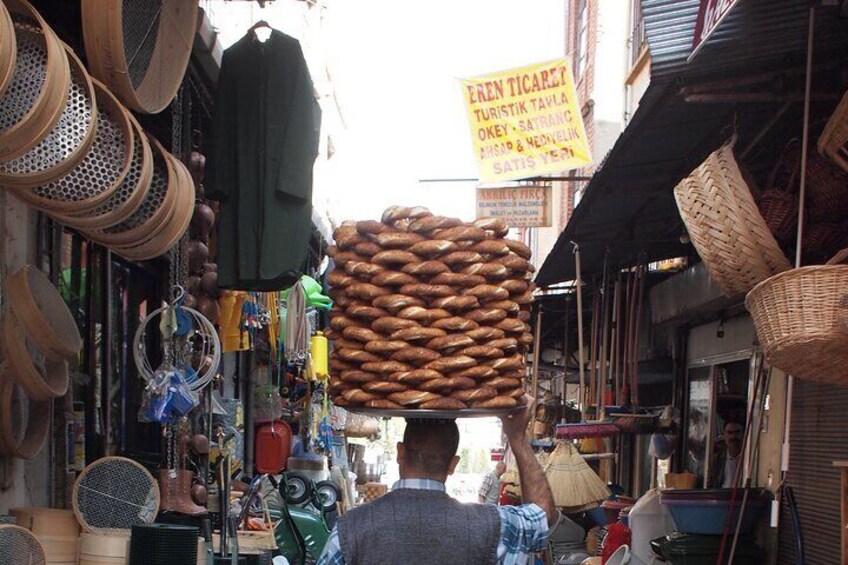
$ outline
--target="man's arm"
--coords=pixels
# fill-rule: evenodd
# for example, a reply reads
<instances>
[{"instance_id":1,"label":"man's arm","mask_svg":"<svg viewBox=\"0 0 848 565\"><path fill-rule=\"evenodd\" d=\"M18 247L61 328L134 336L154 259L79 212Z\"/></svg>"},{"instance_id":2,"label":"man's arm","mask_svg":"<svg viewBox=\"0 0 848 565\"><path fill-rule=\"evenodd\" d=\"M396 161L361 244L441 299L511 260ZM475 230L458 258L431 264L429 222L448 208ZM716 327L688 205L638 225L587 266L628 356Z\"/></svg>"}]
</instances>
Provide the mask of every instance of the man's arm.
<instances>
[{"instance_id":1,"label":"man's arm","mask_svg":"<svg viewBox=\"0 0 848 565\"><path fill-rule=\"evenodd\" d=\"M502 417L502 430L506 436L515 459L519 473L523 499L524 503L533 503L537 505L546 513L548 525L552 526L556 524L558 516L550 486L542 468L538 462L529 443L526 438L526 429L531 417L531 411L534 406L533 398L526 394L522 399L525 407L521 412L508 416Z\"/></svg>"}]
</instances>

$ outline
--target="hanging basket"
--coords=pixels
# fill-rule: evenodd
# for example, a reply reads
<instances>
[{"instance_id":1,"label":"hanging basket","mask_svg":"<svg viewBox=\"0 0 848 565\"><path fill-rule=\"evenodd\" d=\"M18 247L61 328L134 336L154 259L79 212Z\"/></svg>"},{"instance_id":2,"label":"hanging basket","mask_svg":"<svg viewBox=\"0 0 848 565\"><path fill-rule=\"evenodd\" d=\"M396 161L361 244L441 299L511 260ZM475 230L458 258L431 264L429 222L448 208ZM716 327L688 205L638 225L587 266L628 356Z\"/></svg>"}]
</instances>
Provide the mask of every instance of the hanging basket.
<instances>
[{"instance_id":1,"label":"hanging basket","mask_svg":"<svg viewBox=\"0 0 848 565\"><path fill-rule=\"evenodd\" d=\"M777 273L790 269L791 265L783 253L758 209L733 154L733 139L711 155L674 189L676 202L693 244L707 267L711 276L727 297L746 292L761 281Z\"/></svg>"},{"instance_id":2,"label":"hanging basket","mask_svg":"<svg viewBox=\"0 0 848 565\"><path fill-rule=\"evenodd\" d=\"M63 360L55 361L46 358L28 338L26 331L13 312L8 312L3 321L3 345L8 365L8 373L12 375L26 392L28 396L34 400L44 401L63 396L67 391L69 384L69 376L67 362Z\"/></svg>"},{"instance_id":3,"label":"hanging basket","mask_svg":"<svg viewBox=\"0 0 848 565\"><path fill-rule=\"evenodd\" d=\"M57 124L44 139L22 156L8 161L0 161L0 182L6 185L20 187L30 187L49 182L62 176L78 165L88 152L97 131L97 107L93 84L81 62L66 44L65 51L70 64L71 74L71 82L67 102Z\"/></svg>"},{"instance_id":4,"label":"hanging basket","mask_svg":"<svg viewBox=\"0 0 848 565\"><path fill-rule=\"evenodd\" d=\"M844 171L848 172L848 92L847 90L842 99L826 125L818 141L818 151L833 160Z\"/></svg>"},{"instance_id":5,"label":"hanging basket","mask_svg":"<svg viewBox=\"0 0 848 565\"><path fill-rule=\"evenodd\" d=\"M798 174L800 170L800 158L801 148L800 143L797 139L793 139L787 144L769 176L767 186L758 199L758 206L765 222L775 237L780 240L788 240L792 235L797 225L798 207L798 197L796 191Z\"/></svg>"},{"instance_id":6,"label":"hanging basket","mask_svg":"<svg viewBox=\"0 0 848 565\"><path fill-rule=\"evenodd\" d=\"M16 48L16 54L14 74L0 101L0 160L8 160L20 157L44 139L57 123L65 107L71 80L69 63L62 43L36 10L26 0L5 0L5 4L14 21Z\"/></svg>"},{"instance_id":7,"label":"hanging basket","mask_svg":"<svg viewBox=\"0 0 848 565\"><path fill-rule=\"evenodd\" d=\"M92 74L107 84L114 93L131 109L144 113L155 114L166 108L176 95L186 70L193 45L199 4L194 0L165 0L158 2L113 0L104 4L101 0L82 0L83 32L86 52Z\"/></svg>"},{"instance_id":8,"label":"hanging basket","mask_svg":"<svg viewBox=\"0 0 848 565\"><path fill-rule=\"evenodd\" d=\"M11 16L3 3L0 1L0 98L1 100L14 75L17 53L15 29Z\"/></svg>"},{"instance_id":9,"label":"hanging basket","mask_svg":"<svg viewBox=\"0 0 848 565\"><path fill-rule=\"evenodd\" d=\"M807 165L807 198L810 219L814 221L834 222L844 220L848 217L848 172L844 171L823 156L811 151Z\"/></svg>"},{"instance_id":10,"label":"hanging basket","mask_svg":"<svg viewBox=\"0 0 848 565\"><path fill-rule=\"evenodd\" d=\"M843 322L848 304L848 265L838 265L848 257L848 248L837 254L825 265L802 267L778 274L757 285L746 297L746 306L752 316L765 356L772 365L796 377L831 383L848 383L848 330Z\"/></svg>"},{"instance_id":11,"label":"hanging basket","mask_svg":"<svg viewBox=\"0 0 848 565\"><path fill-rule=\"evenodd\" d=\"M0 456L13 457L23 459L30 459L36 456L41 450L47 438L49 430L51 407L51 401L35 401L28 397L23 389L9 373L7 365L2 365L0 369Z\"/></svg>"}]
</instances>

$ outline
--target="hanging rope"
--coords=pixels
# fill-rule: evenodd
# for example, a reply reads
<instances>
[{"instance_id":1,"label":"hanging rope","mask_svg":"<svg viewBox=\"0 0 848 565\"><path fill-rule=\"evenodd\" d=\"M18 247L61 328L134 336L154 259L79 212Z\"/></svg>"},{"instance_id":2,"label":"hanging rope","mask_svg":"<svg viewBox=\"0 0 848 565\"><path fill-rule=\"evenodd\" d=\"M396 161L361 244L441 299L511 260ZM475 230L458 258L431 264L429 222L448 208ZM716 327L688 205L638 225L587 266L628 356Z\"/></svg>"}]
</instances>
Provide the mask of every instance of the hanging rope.
<instances>
[{"instance_id":1,"label":"hanging rope","mask_svg":"<svg viewBox=\"0 0 848 565\"><path fill-rule=\"evenodd\" d=\"M297 282L292 288L287 297L285 334L286 356L287 363L302 365L306 362L309 351L309 325L306 313L306 296L301 283Z\"/></svg>"}]
</instances>

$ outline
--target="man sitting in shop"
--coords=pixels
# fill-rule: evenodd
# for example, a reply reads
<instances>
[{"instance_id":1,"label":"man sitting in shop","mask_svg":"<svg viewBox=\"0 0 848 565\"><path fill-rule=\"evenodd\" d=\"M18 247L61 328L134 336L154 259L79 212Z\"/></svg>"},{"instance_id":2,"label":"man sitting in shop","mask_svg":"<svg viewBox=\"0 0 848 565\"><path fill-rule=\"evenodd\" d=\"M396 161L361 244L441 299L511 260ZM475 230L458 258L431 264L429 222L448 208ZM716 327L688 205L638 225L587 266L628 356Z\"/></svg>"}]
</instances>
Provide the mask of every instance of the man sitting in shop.
<instances>
[{"instance_id":1,"label":"man sitting in shop","mask_svg":"<svg viewBox=\"0 0 848 565\"><path fill-rule=\"evenodd\" d=\"M478 494L478 501L482 504L498 504L498 500L501 492L501 485L500 478L504 473L506 469L505 462L499 461L496 465L493 471L487 472L482 481Z\"/></svg>"},{"instance_id":2,"label":"man sitting in shop","mask_svg":"<svg viewBox=\"0 0 848 565\"><path fill-rule=\"evenodd\" d=\"M716 454L711 469L710 484L711 488L732 488L737 486L737 469L741 460L743 429L742 424L729 420L725 423L723 431L724 449Z\"/></svg>"},{"instance_id":3,"label":"man sitting in shop","mask_svg":"<svg viewBox=\"0 0 848 565\"><path fill-rule=\"evenodd\" d=\"M462 504L445 493L445 481L454 471L459 461L456 455L460 434L454 420L420 420L408 419L403 441L397 445L400 480L393 487L391 492L372 502L354 509L340 518L317 565L430 564L448 565L485 564L529 564L534 553L545 549L550 527L557 523L558 516L549 484L525 436L531 414L532 398L525 396L525 409L513 415L502 417L502 428L516 459L525 504L518 506L498 506L487 504Z\"/></svg>"}]
</instances>

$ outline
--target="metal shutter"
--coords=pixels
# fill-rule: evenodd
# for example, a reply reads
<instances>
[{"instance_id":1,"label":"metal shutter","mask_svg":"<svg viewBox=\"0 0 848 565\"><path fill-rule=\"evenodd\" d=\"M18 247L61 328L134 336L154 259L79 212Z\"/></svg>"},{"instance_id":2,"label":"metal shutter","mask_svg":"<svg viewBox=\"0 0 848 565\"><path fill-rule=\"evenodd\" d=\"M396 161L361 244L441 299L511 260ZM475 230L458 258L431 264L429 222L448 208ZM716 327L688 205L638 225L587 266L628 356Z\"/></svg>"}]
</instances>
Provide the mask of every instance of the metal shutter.
<instances>
[{"instance_id":1,"label":"metal shutter","mask_svg":"<svg viewBox=\"0 0 848 565\"><path fill-rule=\"evenodd\" d=\"M840 472L832 466L833 460L848 460L848 387L841 387L796 379L791 436L790 466L788 479L795 492L804 539L807 565L830 565L839 563L840 533ZM795 565L795 548L791 520L787 508L782 508L780 525L778 563L784 565Z\"/></svg>"}]
</instances>

